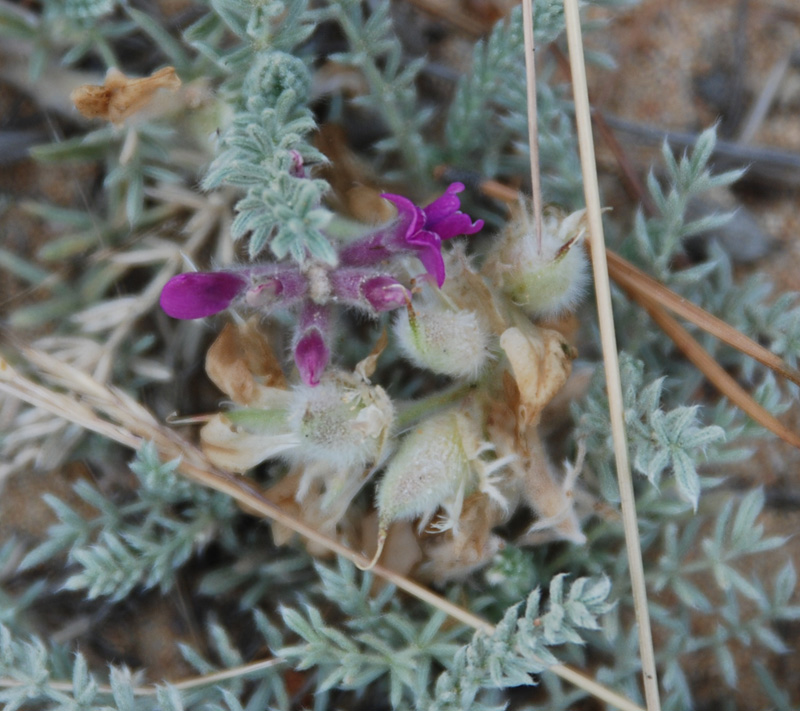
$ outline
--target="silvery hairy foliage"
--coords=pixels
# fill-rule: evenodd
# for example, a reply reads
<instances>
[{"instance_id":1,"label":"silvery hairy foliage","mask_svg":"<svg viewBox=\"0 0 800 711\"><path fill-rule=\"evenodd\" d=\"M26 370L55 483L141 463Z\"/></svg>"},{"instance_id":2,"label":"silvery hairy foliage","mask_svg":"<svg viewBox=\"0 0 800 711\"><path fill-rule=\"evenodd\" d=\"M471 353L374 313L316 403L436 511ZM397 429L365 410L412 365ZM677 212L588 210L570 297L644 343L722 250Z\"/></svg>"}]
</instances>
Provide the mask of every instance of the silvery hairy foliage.
<instances>
[{"instance_id":1,"label":"silvery hairy foliage","mask_svg":"<svg viewBox=\"0 0 800 711\"><path fill-rule=\"evenodd\" d=\"M83 457L101 473L98 485L80 479L70 499L46 496L55 521L37 545L3 540L0 551L0 700L7 708L240 711L301 708L486 709L507 707L566 711L589 697L546 670L555 660L573 664L640 704L639 665L601 364L590 362L595 372L586 397L572 404L570 434L554 448L572 457L582 444L588 449L586 467L574 494L585 544L558 542L531 548L506 540L481 570L441 586L444 595L492 621L495 631L478 633L341 560L320 560L294 544L277 549L268 530L225 496L188 483L147 443L133 459L27 408L0 437L3 475ZM355 70L366 88L358 97L336 96L382 126L381 136L358 157L387 182L406 184L414 198L434 192L433 169L441 163L498 179L519 177L527 164L524 66L519 8L475 44L469 65L453 81L451 102L433 110L419 94L427 58L410 56L395 28L390 2L210 0L192 3L191 21L178 26L136 4L106 0L44 0L37 11L1 4L0 35L21 49L33 92L50 70L91 66L100 81L106 69L125 64L118 47L140 42L153 51L154 68L168 61L199 96L193 112L175 110L123 128L82 122L70 137L34 148L37 159L50 166L97 162L104 190L84 210L39 202L29 210L62 229L34 261L4 259L0 267L30 285L50 283L48 295L10 314L10 326L24 332L47 331L40 348L144 398L176 384L158 403L164 419L191 394L183 369L197 371L208 341L207 331L152 315L162 286L187 264L216 267L239 261L335 265L337 217L323 200L331 187L322 178L299 175L297 165L321 166L328 161L314 143L319 117L313 77L322 61ZM766 580L747 571L755 556L779 549L784 540L765 531L763 491L735 492L723 486L729 461L745 456L760 430L728 402L702 406L690 403L702 377L688 364L663 357L663 337L617 292L625 409L664 705L675 710L693 706L691 665L705 650L731 691L740 683L739 648L754 649L750 662L770 704L790 709L790 694L767 663L790 647L777 625L798 619L795 570L789 562ZM763 278L737 283L728 255L712 245L705 260L689 269L674 269L674 257L687 237L719 224L723 218L687 219L690 198L734 181L739 174L715 175L709 161L716 137L710 129L684 157L666 149L647 186L660 214L637 213L630 225L606 215L620 252L647 272L795 363L800 342L800 313L796 294L774 298ZM225 680L184 688L115 661L110 667L76 644L50 643L40 612L69 595L79 596L93 616L135 606L144 595L187 595L199 627L192 642L181 644L180 659L199 676L231 671ZM543 60L543 80L537 90L545 198L580 209L581 183L569 88L554 82L552 66ZM703 346L752 388L760 402L776 413L786 406L788 393L762 369L698 333ZM538 45L563 39L561 1L535 2ZM336 347L348 365L368 355L361 328L348 322ZM406 399L441 385L418 368L394 386ZM464 203L490 225L502 225L506 215L471 196ZM389 383L403 356L392 345L377 373ZM468 464L489 468L503 457L480 449ZM339 38L336 51L323 56L320 37L324 30ZM508 689L536 684L540 689L525 702ZM264 478L285 474L288 462L266 464ZM586 326L589 355L596 351L592 326ZM105 486L108 469L124 473ZM418 422L409 406L405 429ZM578 313L590 325L591 305ZM393 431L389 457L401 440ZM371 494L356 501L368 508Z\"/></svg>"}]
</instances>

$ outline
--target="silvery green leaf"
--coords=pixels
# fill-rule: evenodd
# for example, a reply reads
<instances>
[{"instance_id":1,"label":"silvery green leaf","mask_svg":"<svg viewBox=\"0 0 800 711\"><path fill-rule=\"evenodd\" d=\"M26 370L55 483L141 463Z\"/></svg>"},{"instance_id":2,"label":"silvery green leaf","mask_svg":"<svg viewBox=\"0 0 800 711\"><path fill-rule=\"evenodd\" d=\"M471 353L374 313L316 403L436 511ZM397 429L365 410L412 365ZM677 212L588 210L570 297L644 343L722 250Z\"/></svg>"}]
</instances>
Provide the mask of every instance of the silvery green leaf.
<instances>
[{"instance_id":1,"label":"silvery green leaf","mask_svg":"<svg viewBox=\"0 0 800 711\"><path fill-rule=\"evenodd\" d=\"M159 711L184 711L184 706L180 691L170 685L158 686L156 695L159 706Z\"/></svg>"},{"instance_id":2,"label":"silvery green leaf","mask_svg":"<svg viewBox=\"0 0 800 711\"><path fill-rule=\"evenodd\" d=\"M685 451L678 449L674 449L672 455L673 466L676 482L682 495L690 502L696 511L700 493L700 486L699 477L696 470L695 465L690 456Z\"/></svg>"}]
</instances>

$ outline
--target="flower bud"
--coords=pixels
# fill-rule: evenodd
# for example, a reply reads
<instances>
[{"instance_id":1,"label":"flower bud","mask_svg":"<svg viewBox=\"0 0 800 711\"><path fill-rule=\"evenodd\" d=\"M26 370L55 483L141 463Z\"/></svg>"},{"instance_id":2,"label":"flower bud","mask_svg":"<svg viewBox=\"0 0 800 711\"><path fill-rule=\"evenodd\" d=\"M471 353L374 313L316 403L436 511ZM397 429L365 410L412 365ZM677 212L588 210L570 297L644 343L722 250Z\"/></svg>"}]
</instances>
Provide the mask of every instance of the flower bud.
<instances>
[{"instance_id":1,"label":"flower bud","mask_svg":"<svg viewBox=\"0 0 800 711\"><path fill-rule=\"evenodd\" d=\"M330 274L330 281L334 298L340 302L357 308L373 316L405 305L411 298L410 292L391 275L378 273L373 270L359 267L340 267Z\"/></svg>"},{"instance_id":2,"label":"flower bud","mask_svg":"<svg viewBox=\"0 0 800 711\"><path fill-rule=\"evenodd\" d=\"M442 304L424 306L416 310L410 308L406 311L399 312L394 324L394 332L400 347L406 357L417 366L448 376L475 379L483 368L489 355L489 342L490 334L475 311L452 309Z\"/></svg>"},{"instance_id":3,"label":"flower bud","mask_svg":"<svg viewBox=\"0 0 800 711\"><path fill-rule=\"evenodd\" d=\"M311 328L302 335L296 344L294 353L297 366L302 380L308 385L315 385L319 383L321 375L329 360L330 354L319 329Z\"/></svg>"},{"instance_id":4,"label":"flower bud","mask_svg":"<svg viewBox=\"0 0 800 711\"><path fill-rule=\"evenodd\" d=\"M320 461L329 464L331 468L353 468L375 463L380 459L394 416L394 409L389 398L380 386L371 386L345 373L327 375L317 387L301 386L295 389L289 415L290 427L302 445L297 456L306 461Z\"/></svg>"},{"instance_id":5,"label":"flower bud","mask_svg":"<svg viewBox=\"0 0 800 711\"><path fill-rule=\"evenodd\" d=\"M555 317L574 308L583 294L588 277L586 256L581 246L585 230L585 209L566 216L554 207L546 210L543 222L541 252L538 247L532 218L527 209L521 209L518 216L509 223L501 235L499 246L487 258L482 271L491 283L498 284L505 295L517 304L529 315L544 318Z\"/></svg>"},{"instance_id":6,"label":"flower bud","mask_svg":"<svg viewBox=\"0 0 800 711\"><path fill-rule=\"evenodd\" d=\"M321 376L330 359L330 351L326 342L330 335L330 313L326 307L308 301L304 306L297 323L294 341L294 358L302 380L306 385L315 386L319 384Z\"/></svg>"}]
</instances>

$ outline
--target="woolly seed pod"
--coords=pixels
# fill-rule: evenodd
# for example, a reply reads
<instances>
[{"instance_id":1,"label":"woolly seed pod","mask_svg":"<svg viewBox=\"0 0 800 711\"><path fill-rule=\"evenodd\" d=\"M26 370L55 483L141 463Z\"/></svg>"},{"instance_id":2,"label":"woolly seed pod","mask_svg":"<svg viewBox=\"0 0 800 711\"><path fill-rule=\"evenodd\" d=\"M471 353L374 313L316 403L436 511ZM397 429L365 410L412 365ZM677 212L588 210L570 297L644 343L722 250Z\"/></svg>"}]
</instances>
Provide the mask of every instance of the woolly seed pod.
<instances>
[{"instance_id":1,"label":"woolly seed pod","mask_svg":"<svg viewBox=\"0 0 800 711\"><path fill-rule=\"evenodd\" d=\"M419 309L399 312L394 324L394 333L404 355L414 364L439 374L470 379L475 379L483 368L489 355L489 333L476 313L468 310L453 310L444 305L438 308L427 305Z\"/></svg>"},{"instance_id":2,"label":"woolly seed pod","mask_svg":"<svg viewBox=\"0 0 800 711\"><path fill-rule=\"evenodd\" d=\"M377 495L377 505L379 513L379 536L375 562L380 556L389 526L395 520L422 517L423 524L430 519L440 506L460 509L461 501L471 482L471 467L462 436L462 425L460 416L451 410L423 421L403 441L388 467L379 485Z\"/></svg>"},{"instance_id":3,"label":"woolly seed pod","mask_svg":"<svg viewBox=\"0 0 800 711\"><path fill-rule=\"evenodd\" d=\"M575 308L583 293L588 279L587 259L581 244L585 229L585 209L568 215L555 208L546 209L544 216L541 253L538 248L534 231L533 219L526 208L522 208L501 234L499 246L487 258L482 271L491 282L500 285L502 292L531 316L543 318L555 317Z\"/></svg>"}]
</instances>

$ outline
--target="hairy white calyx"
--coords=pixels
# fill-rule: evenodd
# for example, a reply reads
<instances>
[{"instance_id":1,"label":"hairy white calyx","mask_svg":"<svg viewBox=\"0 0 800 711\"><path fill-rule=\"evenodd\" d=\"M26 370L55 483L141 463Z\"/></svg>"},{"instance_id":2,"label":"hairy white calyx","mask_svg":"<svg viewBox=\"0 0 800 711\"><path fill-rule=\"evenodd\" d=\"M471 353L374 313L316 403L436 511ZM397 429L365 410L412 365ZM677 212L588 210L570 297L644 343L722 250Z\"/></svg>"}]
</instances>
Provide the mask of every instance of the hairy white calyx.
<instances>
[{"instance_id":1,"label":"hairy white calyx","mask_svg":"<svg viewBox=\"0 0 800 711\"><path fill-rule=\"evenodd\" d=\"M585 210L566 215L555 208L546 209L543 224L541 251L534 236L533 219L527 206L523 205L501 234L499 246L489 256L483 267L483 273L493 283L498 284L503 292L529 315L544 318L552 318L574 309L584 292L588 277L588 261L581 246L586 229Z\"/></svg>"}]
</instances>

